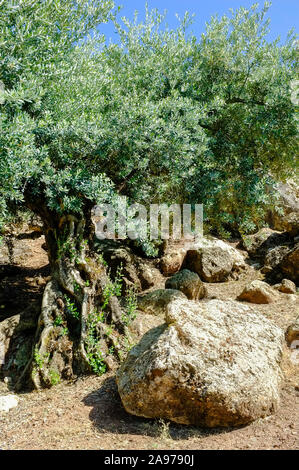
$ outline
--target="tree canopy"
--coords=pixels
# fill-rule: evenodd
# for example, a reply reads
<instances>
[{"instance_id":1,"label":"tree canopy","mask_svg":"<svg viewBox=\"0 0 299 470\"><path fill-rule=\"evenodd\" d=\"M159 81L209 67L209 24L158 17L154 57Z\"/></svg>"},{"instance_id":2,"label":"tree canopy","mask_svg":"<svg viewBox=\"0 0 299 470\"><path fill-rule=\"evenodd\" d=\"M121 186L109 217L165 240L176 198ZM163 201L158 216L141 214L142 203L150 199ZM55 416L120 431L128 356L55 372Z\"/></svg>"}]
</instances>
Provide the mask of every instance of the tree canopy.
<instances>
[{"instance_id":1,"label":"tree canopy","mask_svg":"<svg viewBox=\"0 0 299 470\"><path fill-rule=\"evenodd\" d=\"M3 221L11 203L23 203L27 195L39 205L43 204L60 213L84 212L85 201L95 202L110 197L113 191L125 193L136 201L204 203L212 226L226 222L252 229L264 204L268 201L269 189L277 174L281 179L295 164L297 124L294 105L291 100L290 83L296 76L297 68L295 39L291 34L284 46L277 41L269 43L266 39L269 23L265 18L269 6L259 9L256 4L249 10L242 8L222 18L213 17L199 40L187 32L191 19L187 13L177 30L168 30L164 23L165 18L156 11L147 12L145 23L125 19L121 26L116 22L120 43L105 45L99 31L101 22L115 19L114 4L109 1L58 1L20 0L0 3L0 78L4 88L0 107L1 115L0 206Z\"/></svg>"}]
</instances>

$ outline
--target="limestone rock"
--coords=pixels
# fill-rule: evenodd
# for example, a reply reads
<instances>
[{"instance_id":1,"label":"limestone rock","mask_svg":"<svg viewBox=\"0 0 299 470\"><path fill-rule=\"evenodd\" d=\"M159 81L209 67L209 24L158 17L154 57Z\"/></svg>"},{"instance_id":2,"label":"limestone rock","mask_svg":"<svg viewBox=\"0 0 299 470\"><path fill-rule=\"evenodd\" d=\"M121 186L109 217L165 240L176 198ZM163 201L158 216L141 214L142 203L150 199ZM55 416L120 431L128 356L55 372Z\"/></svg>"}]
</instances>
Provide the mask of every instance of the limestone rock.
<instances>
[{"instance_id":1,"label":"limestone rock","mask_svg":"<svg viewBox=\"0 0 299 470\"><path fill-rule=\"evenodd\" d=\"M238 300L240 300L258 304L268 304L273 302L278 299L278 293L270 286L265 282L259 280L255 280L246 286L242 292L238 297Z\"/></svg>"},{"instance_id":2,"label":"limestone rock","mask_svg":"<svg viewBox=\"0 0 299 470\"><path fill-rule=\"evenodd\" d=\"M291 281L287 279L283 279L281 283L274 286L273 287L279 291L283 293L290 294L296 294L296 285Z\"/></svg>"},{"instance_id":3,"label":"limestone rock","mask_svg":"<svg viewBox=\"0 0 299 470\"><path fill-rule=\"evenodd\" d=\"M96 247L97 252L101 253L102 257L108 264L112 278L115 278L117 271L122 267L123 281L123 289L122 294L125 295L127 288L134 287L136 291L140 292L153 286L164 282L163 277L158 269L154 260L145 259L135 254L131 248L111 240L104 240L100 242L97 242Z\"/></svg>"},{"instance_id":4,"label":"limestone rock","mask_svg":"<svg viewBox=\"0 0 299 470\"><path fill-rule=\"evenodd\" d=\"M221 240L215 239L201 238L197 240L193 249L188 250L184 263L184 267L197 273L204 282L223 282L231 275L233 271L238 272L246 267L244 256L238 250Z\"/></svg>"},{"instance_id":5,"label":"limestone rock","mask_svg":"<svg viewBox=\"0 0 299 470\"><path fill-rule=\"evenodd\" d=\"M164 282L163 277L158 269L148 263L144 262L137 262L137 275L141 283L142 290L143 289L147 289L152 287L156 284L162 282Z\"/></svg>"},{"instance_id":6,"label":"limestone rock","mask_svg":"<svg viewBox=\"0 0 299 470\"><path fill-rule=\"evenodd\" d=\"M293 324L288 327L285 337L288 345L291 346L294 341L298 341L298 346L299 344L299 315L296 320Z\"/></svg>"},{"instance_id":7,"label":"limestone rock","mask_svg":"<svg viewBox=\"0 0 299 470\"><path fill-rule=\"evenodd\" d=\"M182 299L186 299L186 297L183 293L178 290L170 289L159 289L150 292L146 295L140 296L137 299L138 309L148 314L157 315L165 315L167 306L171 301L178 298Z\"/></svg>"},{"instance_id":8,"label":"limestone rock","mask_svg":"<svg viewBox=\"0 0 299 470\"><path fill-rule=\"evenodd\" d=\"M284 275L289 279L290 279L296 283L298 283L299 281L299 243L297 243L292 250L288 253L286 255L281 262L279 266L279 267Z\"/></svg>"},{"instance_id":9,"label":"limestone rock","mask_svg":"<svg viewBox=\"0 0 299 470\"><path fill-rule=\"evenodd\" d=\"M7 395L5 396L0 396L0 412L8 412L9 410L18 406L19 400L17 396L13 395Z\"/></svg>"},{"instance_id":10,"label":"limestone rock","mask_svg":"<svg viewBox=\"0 0 299 470\"><path fill-rule=\"evenodd\" d=\"M117 385L123 405L128 412L138 416L168 419L177 423L210 427L243 425L273 413L279 402L279 389L282 377L280 365L284 341L284 335L281 329L250 307L234 301L213 300L199 303L178 298L167 306L166 323L150 330L130 352L117 373Z\"/></svg>"},{"instance_id":11,"label":"limestone rock","mask_svg":"<svg viewBox=\"0 0 299 470\"><path fill-rule=\"evenodd\" d=\"M161 270L164 275L167 276L177 273L181 268L186 254L186 250L182 249L177 249L174 251L170 251L172 252L167 253L161 258L160 265Z\"/></svg>"},{"instance_id":12,"label":"limestone rock","mask_svg":"<svg viewBox=\"0 0 299 470\"><path fill-rule=\"evenodd\" d=\"M269 222L272 227L277 230L286 231L294 236L298 235L299 231L299 188L297 183L293 180L290 180L285 183L278 183L276 189L280 197L281 214L274 210L270 212L269 217Z\"/></svg>"},{"instance_id":13,"label":"limestone rock","mask_svg":"<svg viewBox=\"0 0 299 470\"><path fill-rule=\"evenodd\" d=\"M166 289L172 289L181 291L185 294L188 299L193 300L197 300L201 299L206 295L206 291L205 287L203 283L197 274L186 269L184 269L173 276L166 281L165 286Z\"/></svg>"},{"instance_id":14,"label":"limestone rock","mask_svg":"<svg viewBox=\"0 0 299 470\"><path fill-rule=\"evenodd\" d=\"M289 234L278 232L280 231L275 231L269 228L263 228L257 232L256 234L243 236L241 245L242 245L251 257L260 259L264 262L265 257L270 250L277 247L284 246L288 247L288 246L292 240Z\"/></svg>"}]
</instances>

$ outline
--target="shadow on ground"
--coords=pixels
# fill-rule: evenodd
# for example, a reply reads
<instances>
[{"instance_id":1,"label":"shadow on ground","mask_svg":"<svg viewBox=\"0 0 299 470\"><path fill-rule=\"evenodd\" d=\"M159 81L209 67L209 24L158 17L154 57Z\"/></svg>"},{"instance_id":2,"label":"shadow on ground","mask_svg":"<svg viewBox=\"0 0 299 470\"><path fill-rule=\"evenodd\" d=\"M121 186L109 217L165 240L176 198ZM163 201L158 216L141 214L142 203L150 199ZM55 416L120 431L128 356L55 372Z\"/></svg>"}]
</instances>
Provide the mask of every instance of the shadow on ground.
<instances>
[{"instance_id":1,"label":"shadow on ground","mask_svg":"<svg viewBox=\"0 0 299 470\"><path fill-rule=\"evenodd\" d=\"M209 429L180 425L164 420L140 418L127 413L123 407L118 392L115 377L110 377L105 379L101 387L97 390L89 394L83 399L83 403L87 406L92 407L89 417L96 428L97 432L104 433L125 434L140 435L158 438L169 438L173 440L177 440L206 437L210 435L222 434L230 432L234 428L221 428Z\"/></svg>"},{"instance_id":2,"label":"shadow on ground","mask_svg":"<svg viewBox=\"0 0 299 470\"><path fill-rule=\"evenodd\" d=\"M40 284L33 282L36 279L40 279L44 278L50 274L49 264L38 269L24 267L22 266L12 264L10 265L0 265L0 321L1 321L24 310L28 306L36 302L40 302L44 286L44 284Z\"/></svg>"}]
</instances>

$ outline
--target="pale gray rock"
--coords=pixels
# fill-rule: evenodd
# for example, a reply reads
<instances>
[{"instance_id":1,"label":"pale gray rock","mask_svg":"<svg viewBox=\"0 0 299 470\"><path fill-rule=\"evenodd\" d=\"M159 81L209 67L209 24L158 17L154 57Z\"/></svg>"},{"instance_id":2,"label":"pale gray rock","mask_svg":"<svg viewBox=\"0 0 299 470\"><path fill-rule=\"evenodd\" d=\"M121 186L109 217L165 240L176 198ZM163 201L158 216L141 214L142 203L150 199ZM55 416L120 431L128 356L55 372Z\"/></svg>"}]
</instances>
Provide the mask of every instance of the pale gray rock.
<instances>
[{"instance_id":1,"label":"pale gray rock","mask_svg":"<svg viewBox=\"0 0 299 470\"><path fill-rule=\"evenodd\" d=\"M0 412L7 412L11 409L17 407L19 402L19 398L17 396L13 395L8 395L4 396L0 396Z\"/></svg>"},{"instance_id":2,"label":"pale gray rock","mask_svg":"<svg viewBox=\"0 0 299 470\"><path fill-rule=\"evenodd\" d=\"M265 282L259 280L255 280L246 285L242 293L238 296L238 300L246 301L251 303L262 304L268 304L276 301L280 297L277 291Z\"/></svg>"},{"instance_id":3,"label":"pale gray rock","mask_svg":"<svg viewBox=\"0 0 299 470\"><path fill-rule=\"evenodd\" d=\"M226 243L221 240L215 239L202 238L198 239L193 249L188 250L184 263L184 267L197 273L202 280L206 282L222 282L228 279L233 271L237 272L246 267L244 256L235 248Z\"/></svg>"},{"instance_id":4,"label":"pale gray rock","mask_svg":"<svg viewBox=\"0 0 299 470\"><path fill-rule=\"evenodd\" d=\"M183 293L178 290L170 289L157 289L146 294L142 296L138 296L137 301L138 309L148 314L157 315L165 315L167 306L173 300L178 298L183 299L188 299Z\"/></svg>"},{"instance_id":5,"label":"pale gray rock","mask_svg":"<svg viewBox=\"0 0 299 470\"><path fill-rule=\"evenodd\" d=\"M286 332L285 338L288 345L291 346L294 341L298 341L298 345L299 343L299 316L298 316L294 323L289 326Z\"/></svg>"},{"instance_id":6,"label":"pale gray rock","mask_svg":"<svg viewBox=\"0 0 299 470\"><path fill-rule=\"evenodd\" d=\"M117 373L117 385L123 405L128 412L142 417L168 419L177 423L210 427L243 425L270 414L276 410L279 402L279 390L282 378L280 363L282 358L284 339L283 331L262 315L256 312L250 307L234 301L213 300L201 303L180 299L176 299L167 306L166 323L150 330L130 352Z\"/></svg>"}]
</instances>

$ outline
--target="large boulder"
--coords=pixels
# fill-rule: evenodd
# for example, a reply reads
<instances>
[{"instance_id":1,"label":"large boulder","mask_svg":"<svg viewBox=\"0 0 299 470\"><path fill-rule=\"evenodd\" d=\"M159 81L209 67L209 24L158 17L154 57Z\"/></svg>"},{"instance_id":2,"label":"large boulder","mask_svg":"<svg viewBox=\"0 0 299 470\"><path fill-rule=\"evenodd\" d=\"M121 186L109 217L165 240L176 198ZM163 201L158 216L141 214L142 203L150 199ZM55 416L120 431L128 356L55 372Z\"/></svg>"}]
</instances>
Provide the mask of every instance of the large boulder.
<instances>
[{"instance_id":1,"label":"large boulder","mask_svg":"<svg viewBox=\"0 0 299 470\"><path fill-rule=\"evenodd\" d=\"M165 286L166 289L173 289L181 291L185 294L188 299L193 300L199 300L206 296L206 289L203 283L197 274L186 269L185 269L174 275L166 281Z\"/></svg>"},{"instance_id":2,"label":"large boulder","mask_svg":"<svg viewBox=\"0 0 299 470\"><path fill-rule=\"evenodd\" d=\"M279 389L282 377L280 365L284 341L284 332L266 318L249 307L234 301L213 300L201 303L179 299L168 304L166 316L166 323L150 330L130 352L117 373L117 385L123 405L128 412L138 416L168 419L177 423L211 427L243 425L273 413L279 402Z\"/></svg>"},{"instance_id":3,"label":"large boulder","mask_svg":"<svg viewBox=\"0 0 299 470\"><path fill-rule=\"evenodd\" d=\"M274 229L282 231L286 231L295 236L299 234L299 188L297 183L293 180L290 180L285 183L277 183L276 190L279 197L280 211L274 210L269 212L269 223Z\"/></svg>"},{"instance_id":4,"label":"large boulder","mask_svg":"<svg viewBox=\"0 0 299 470\"><path fill-rule=\"evenodd\" d=\"M170 289L158 289L141 296L137 296L137 303L138 309L148 314L157 315L165 315L168 304L172 301L176 299L188 299L183 293L178 290Z\"/></svg>"},{"instance_id":5,"label":"large boulder","mask_svg":"<svg viewBox=\"0 0 299 470\"><path fill-rule=\"evenodd\" d=\"M238 300L246 301L251 303L260 304L267 304L271 303L275 301L279 298L279 295L275 289L270 286L265 282L259 280L255 280L250 283L246 285L242 292L238 297Z\"/></svg>"},{"instance_id":6,"label":"large boulder","mask_svg":"<svg viewBox=\"0 0 299 470\"><path fill-rule=\"evenodd\" d=\"M289 254L291 250L289 246L284 245L280 245L269 249L264 258L264 265L261 271L265 273L271 272L278 267L285 257Z\"/></svg>"},{"instance_id":7,"label":"large boulder","mask_svg":"<svg viewBox=\"0 0 299 470\"><path fill-rule=\"evenodd\" d=\"M216 239L208 239L202 238L197 241L195 247L187 252L184 263L184 267L197 273L204 282L223 282L231 275L233 271L237 272L246 267L244 256L236 249L223 241Z\"/></svg>"}]
</instances>

